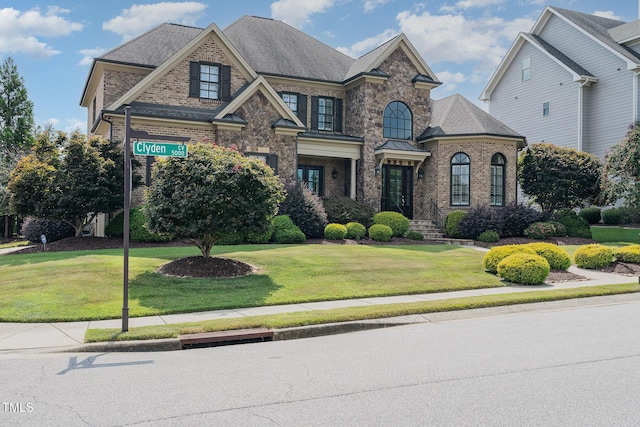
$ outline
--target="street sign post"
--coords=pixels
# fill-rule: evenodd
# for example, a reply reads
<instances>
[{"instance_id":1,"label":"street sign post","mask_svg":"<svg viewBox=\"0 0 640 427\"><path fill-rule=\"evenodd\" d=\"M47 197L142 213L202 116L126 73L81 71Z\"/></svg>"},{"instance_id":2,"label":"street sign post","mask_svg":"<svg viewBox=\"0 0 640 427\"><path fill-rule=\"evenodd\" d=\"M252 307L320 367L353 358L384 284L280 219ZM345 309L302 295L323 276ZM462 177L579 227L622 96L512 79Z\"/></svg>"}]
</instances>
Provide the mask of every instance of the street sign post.
<instances>
[{"instance_id":1,"label":"street sign post","mask_svg":"<svg viewBox=\"0 0 640 427\"><path fill-rule=\"evenodd\" d=\"M133 144L133 155L148 156L171 157L188 157L188 148L186 144L182 143L165 143L145 141L135 141Z\"/></svg>"}]
</instances>

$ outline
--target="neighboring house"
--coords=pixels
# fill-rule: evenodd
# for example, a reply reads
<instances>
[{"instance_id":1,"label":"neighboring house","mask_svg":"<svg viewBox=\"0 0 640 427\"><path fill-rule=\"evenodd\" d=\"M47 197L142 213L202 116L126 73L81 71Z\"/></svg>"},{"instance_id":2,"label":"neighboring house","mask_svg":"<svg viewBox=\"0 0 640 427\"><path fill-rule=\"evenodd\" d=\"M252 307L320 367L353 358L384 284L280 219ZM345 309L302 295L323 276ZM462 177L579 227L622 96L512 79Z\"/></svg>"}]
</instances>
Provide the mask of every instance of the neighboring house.
<instances>
[{"instance_id":1,"label":"neighboring house","mask_svg":"<svg viewBox=\"0 0 640 427\"><path fill-rule=\"evenodd\" d=\"M94 60L80 103L88 109L88 134L125 140L124 107L131 106L131 128L151 134L191 138L192 142L205 141L236 149L249 156L257 156L273 167L284 183L303 181L320 196L347 196L381 210L399 211L410 218L430 220L432 213L483 204L501 206L516 199L516 152L525 145L525 139L458 95L437 102L431 100L431 91L441 83L404 35L400 35L355 60L280 21L246 15L222 31L215 24L203 29L165 23ZM140 158L148 175L153 158ZM134 196L134 204L141 201L140 193Z\"/></svg>"},{"instance_id":2,"label":"neighboring house","mask_svg":"<svg viewBox=\"0 0 640 427\"><path fill-rule=\"evenodd\" d=\"M486 86L480 99L489 103L489 110L492 115L519 133L525 135L530 143L544 142L593 153L602 159L609 148L624 139L629 124L639 119L640 31L640 20L629 23L555 7L547 6L529 33L520 33Z\"/></svg>"}]
</instances>

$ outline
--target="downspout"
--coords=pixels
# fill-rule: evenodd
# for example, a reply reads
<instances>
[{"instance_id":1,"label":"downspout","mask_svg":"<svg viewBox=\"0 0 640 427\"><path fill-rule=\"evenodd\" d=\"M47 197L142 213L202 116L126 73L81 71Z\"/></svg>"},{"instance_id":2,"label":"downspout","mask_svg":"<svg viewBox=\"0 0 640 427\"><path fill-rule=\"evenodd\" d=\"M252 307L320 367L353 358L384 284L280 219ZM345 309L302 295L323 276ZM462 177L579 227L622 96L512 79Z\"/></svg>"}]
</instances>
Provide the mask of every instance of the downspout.
<instances>
[{"instance_id":1,"label":"downspout","mask_svg":"<svg viewBox=\"0 0 640 427\"><path fill-rule=\"evenodd\" d=\"M580 81L579 85L578 104L578 134L577 151L582 152L583 150L583 143L584 133L583 129L584 123L584 87L590 83L587 79Z\"/></svg>"},{"instance_id":2,"label":"downspout","mask_svg":"<svg viewBox=\"0 0 640 427\"><path fill-rule=\"evenodd\" d=\"M633 80L633 104L632 109L633 115L632 122L634 123L639 120L638 111L638 77L640 74L640 69L636 68L634 71Z\"/></svg>"}]
</instances>

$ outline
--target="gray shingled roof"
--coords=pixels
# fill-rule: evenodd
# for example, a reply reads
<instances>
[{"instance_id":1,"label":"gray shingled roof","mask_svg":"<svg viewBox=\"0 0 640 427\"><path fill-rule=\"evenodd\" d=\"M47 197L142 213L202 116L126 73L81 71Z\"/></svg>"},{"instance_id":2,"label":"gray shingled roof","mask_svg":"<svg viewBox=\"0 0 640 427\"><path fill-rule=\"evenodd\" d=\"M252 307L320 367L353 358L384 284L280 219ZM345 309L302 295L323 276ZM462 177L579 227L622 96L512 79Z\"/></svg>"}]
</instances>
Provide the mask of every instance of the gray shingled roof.
<instances>
[{"instance_id":1,"label":"gray shingled roof","mask_svg":"<svg viewBox=\"0 0 640 427\"><path fill-rule=\"evenodd\" d=\"M601 41L609 47L622 55L628 59L636 62L640 62L640 54L637 53L623 45L620 45L611 35L609 31L611 29L625 24L625 22L583 13L575 11L549 6L549 8L557 12Z\"/></svg>"},{"instance_id":2,"label":"gray shingled roof","mask_svg":"<svg viewBox=\"0 0 640 427\"><path fill-rule=\"evenodd\" d=\"M418 152L427 152L412 145L408 142L403 140L388 140L374 148L374 151L387 150L403 151Z\"/></svg>"},{"instance_id":3,"label":"gray shingled roof","mask_svg":"<svg viewBox=\"0 0 640 427\"><path fill-rule=\"evenodd\" d=\"M203 29L174 24L165 23L108 52L99 58L104 60L155 67L159 66L170 58L179 50L196 36L201 33Z\"/></svg>"},{"instance_id":4,"label":"gray shingled roof","mask_svg":"<svg viewBox=\"0 0 640 427\"><path fill-rule=\"evenodd\" d=\"M432 101L432 116L430 126L416 140L424 140L440 136L481 135L492 135L519 138L523 137L483 110L475 105L459 94L455 94L444 99Z\"/></svg>"},{"instance_id":5,"label":"gray shingled roof","mask_svg":"<svg viewBox=\"0 0 640 427\"><path fill-rule=\"evenodd\" d=\"M244 16L222 31L257 73L299 77L318 80L341 82L355 60L292 27L280 21L252 16Z\"/></svg>"},{"instance_id":6,"label":"gray shingled roof","mask_svg":"<svg viewBox=\"0 0 640 427\"><path fill-rule=\"evenodd\" d=\"M622 43L623 41L640 37L640 20L636 20L610 29L609 28L608 32L613 39L618 43Z\"/></svg>"},{"instance_id":7,"label":"gray shingled roof","mask_svg":"<svg viewBox=\"0 0 640 427\"><path fill-rule=\"evenodd\" d=\"M533 39L544 49L561 62L571 69L577 74L581 76L595 77L591 73L575 62L568 57L557 49L538 36L533 34L526 34Z\"/></svg>"}]
</instances>

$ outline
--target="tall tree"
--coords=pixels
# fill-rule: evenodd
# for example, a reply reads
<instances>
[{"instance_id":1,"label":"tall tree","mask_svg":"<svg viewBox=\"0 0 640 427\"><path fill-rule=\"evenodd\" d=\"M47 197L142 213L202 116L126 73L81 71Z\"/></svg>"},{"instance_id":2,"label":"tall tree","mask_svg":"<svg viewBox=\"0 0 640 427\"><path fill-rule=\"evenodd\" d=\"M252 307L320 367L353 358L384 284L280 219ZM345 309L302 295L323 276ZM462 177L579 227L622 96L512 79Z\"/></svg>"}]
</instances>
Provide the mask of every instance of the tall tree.
<instances>
[{"instance_id":1,"label":"tall tree","mask_svg":"<svg viewBox=\"0 0 640 427\"><path fill-rule=\"evenodd\" d=\"M568 148L559 147L552 144L533 144L518 158L518 179L524 193L533 199L541 207L544 212L552 213L560 209L571 209L580 206L596 197L599 191L599 179L602 165L597 156L587 153Z\"/></svg>"},{"instance_id":2,"label":"tall tree","mask_svg":"<svg viewBox=\"0 0 640 427\"><path fill-rule=\"evenodd\" d=\"M7 186L10 173L15 166L20 157L24 155L33 144L33 104L29 101L23 79L19 76L16 65L9 56L0 67L0 216L4 218L4 229L2 234L6 237L10 237L13 220L9 215L8 190Z\"/></svg>"},{"instance_id":3,"label":"tall tree","mask_svg":"<svg viewBox=\"0 0 640 427\"><path fill-rule=\"evenodd\" d=\"M630 126L627 134L623 140L612 147L605 157L601 183L602 191L605 201L612 203L621 198L625 198L625 204L635 207L640 207L640 122L636 122Z\"/></svg>"}]
</instances>

